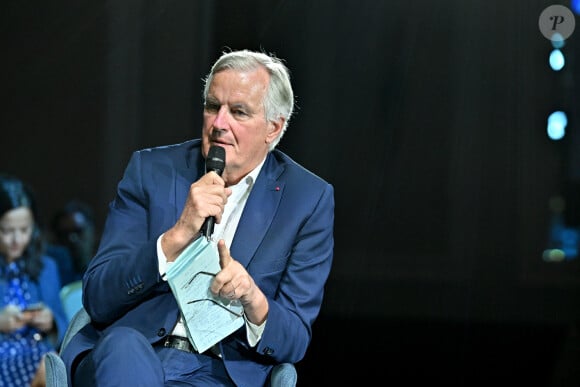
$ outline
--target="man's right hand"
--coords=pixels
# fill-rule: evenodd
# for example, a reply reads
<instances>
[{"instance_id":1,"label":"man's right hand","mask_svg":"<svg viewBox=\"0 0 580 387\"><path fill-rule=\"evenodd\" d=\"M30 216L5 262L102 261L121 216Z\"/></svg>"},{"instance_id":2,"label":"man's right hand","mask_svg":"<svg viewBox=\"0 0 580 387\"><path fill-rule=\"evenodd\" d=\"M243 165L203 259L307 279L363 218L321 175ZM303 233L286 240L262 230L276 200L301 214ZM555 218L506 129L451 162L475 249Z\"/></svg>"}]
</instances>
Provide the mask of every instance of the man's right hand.
<instances>
[{"instance_id":1,"label":"man's right hand","mask_svg":"<svg viewBox=\"0 0 580 387\"><path fill-rule=\"evenodd\" d=\"M200 236L200 230L207 217L211 216L215 217L216 223L220 223L224 208L228 198L231 194L231 189L225 187L225 182L216 172L209 172L191 185L189 191L183 210L180 217L172 228L166 231L161 241L161 245L168 262L173 262L185 247L198 237Z\"/></svg>"}]
</instances>

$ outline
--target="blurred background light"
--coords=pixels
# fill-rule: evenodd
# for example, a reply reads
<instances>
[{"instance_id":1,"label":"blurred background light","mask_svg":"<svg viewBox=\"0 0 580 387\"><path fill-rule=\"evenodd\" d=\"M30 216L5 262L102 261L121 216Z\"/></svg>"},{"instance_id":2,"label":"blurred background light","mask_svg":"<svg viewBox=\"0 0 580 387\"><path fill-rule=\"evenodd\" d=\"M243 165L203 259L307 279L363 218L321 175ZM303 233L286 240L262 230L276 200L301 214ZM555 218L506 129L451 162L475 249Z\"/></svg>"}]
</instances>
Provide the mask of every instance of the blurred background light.
<instances>
[{"instance_id":1,"label":"blurred background light","mask_svg":"<svg viewBox=\"0 0 580 387\"><path fill-rule=\"evenodd\" d=\"M563 138L565 134L565 130L567 125L567 118L566 114L562 111L556 111L552 113L548 116L547 129L547 133L549 138L553 140L559 140Z\"/></svg>"},{"instance_id":2,"label":"blurred background light","mask_svg":"<svg viewBox=\"0 0 580 387\"><path fill-rule=\"evenodd\" d=\"M564 67L565 63L565 58L561 50L559 49L554 49L550 54L549 59L549 63L551 68L555 71L559 71Z\"/></svg>"},{"instance_id":3,"label":"blurred background light","mask_svg":"<svg viewBox=\"0 0 580 387\"><path fill-rule=\"evenodd\" d=\"M557 49L563 48L565 44L565 40L563 37L559 32L555 32L552 36L551 41L553 47Z\"/></svg>"},{"instance_id":4,"label":"blurred background light","mask_svg":"<svg viewBox=\"0 0 580 387\"><path fill-rule=\"evenodd\" d=\"M571 3L571 7L573 12L580 15L580 0L572 0Z\"/></svg>"}]
</instances>

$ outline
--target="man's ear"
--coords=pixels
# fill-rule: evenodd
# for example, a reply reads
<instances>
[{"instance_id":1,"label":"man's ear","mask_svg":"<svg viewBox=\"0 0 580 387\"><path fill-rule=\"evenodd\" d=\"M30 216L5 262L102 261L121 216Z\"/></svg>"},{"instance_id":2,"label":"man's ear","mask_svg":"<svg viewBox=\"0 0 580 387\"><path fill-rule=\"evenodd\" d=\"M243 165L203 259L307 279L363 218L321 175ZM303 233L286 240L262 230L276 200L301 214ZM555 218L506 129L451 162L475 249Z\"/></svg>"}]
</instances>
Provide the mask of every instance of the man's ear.
<instances>
[{"instance_id":1,"label":"man's ear","mask_svg":"<svg viewBox=\"0 0 580 387\"><path fill-rule=\"evenodd\" d=\"M284 118L280 117L278 120L274 121L269 121L268 124L268 130L266 138L266 142L269 144L273 142L275 138L277 138L282 130L285 120Z\"/></svg>"}]
</instances>

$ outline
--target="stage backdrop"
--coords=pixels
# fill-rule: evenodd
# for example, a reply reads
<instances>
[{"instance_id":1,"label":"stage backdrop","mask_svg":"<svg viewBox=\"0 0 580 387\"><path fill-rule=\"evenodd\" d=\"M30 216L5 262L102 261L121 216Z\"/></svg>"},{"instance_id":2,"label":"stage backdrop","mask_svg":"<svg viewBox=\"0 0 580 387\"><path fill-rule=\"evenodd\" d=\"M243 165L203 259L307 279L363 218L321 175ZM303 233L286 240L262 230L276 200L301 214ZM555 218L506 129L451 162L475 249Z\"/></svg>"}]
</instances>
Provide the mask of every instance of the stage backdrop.
<instances>
[{"instance_id":1,"label":"stage backdrop","mask_svg":"<svg viewBox=\"0 0 580 387\"><path fill-rule=\"evenodd\" d=\"M578 259L547 263L542 252L556 245L550 234L554 220L554 205L562 195L569 200L564 225L575 228L574 189L578 173L574 132L578 130L574 83L579 74L574 50L578 51L578 33L572 35L563 49L569 62L561 72L552 71L547 62L552 45L538 29L538 16L551 3L539 0L503 1L388 1L372 0L350 1L92 1L81 0L66 2L2 2L3 50L0 73L2 94L0 169L28 180L36 189L45 218L69 198L81 198L94 206L100 227L130 154L141 148L184 141L200 134L202 107L202 82L211 64L223 50L246 48L273 52L287 61L294 82L297 110L279 147L305 166L333 184L336 192L335 259L322 314L324 328L337 321L411 321L420 323L553 325L566 327L579 319L580 267ZM547 116L560 108L569 114L569 135L558 142L546 136Z\"/></svg>"}]
</instances>

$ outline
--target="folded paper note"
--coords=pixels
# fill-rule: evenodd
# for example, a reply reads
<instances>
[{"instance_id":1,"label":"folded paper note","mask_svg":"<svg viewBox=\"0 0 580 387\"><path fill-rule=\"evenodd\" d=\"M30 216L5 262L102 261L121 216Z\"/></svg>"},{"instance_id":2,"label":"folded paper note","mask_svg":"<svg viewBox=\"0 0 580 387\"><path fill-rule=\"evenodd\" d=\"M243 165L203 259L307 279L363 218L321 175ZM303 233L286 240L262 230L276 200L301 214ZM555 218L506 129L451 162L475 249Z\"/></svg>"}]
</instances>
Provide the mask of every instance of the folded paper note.
<instances>
[{"instance_id":1,"label":"folded paper note","mask_svg":"<svg viewBox=\"0 0 580 387\"><path fill-rule=\"evenodd\" d=\"M209 288L214 277L221 269L219 263L219 255L216 243L205 238L198 238L187 247L169 267L166 274L168 282L180 308L189 338L195 349L200 353L205 351L244 325L243 308L238 300L233 301L213 295Z\"/></svg>"}]
</instances>

